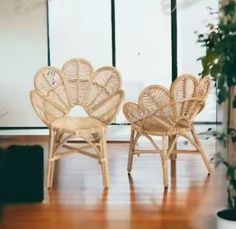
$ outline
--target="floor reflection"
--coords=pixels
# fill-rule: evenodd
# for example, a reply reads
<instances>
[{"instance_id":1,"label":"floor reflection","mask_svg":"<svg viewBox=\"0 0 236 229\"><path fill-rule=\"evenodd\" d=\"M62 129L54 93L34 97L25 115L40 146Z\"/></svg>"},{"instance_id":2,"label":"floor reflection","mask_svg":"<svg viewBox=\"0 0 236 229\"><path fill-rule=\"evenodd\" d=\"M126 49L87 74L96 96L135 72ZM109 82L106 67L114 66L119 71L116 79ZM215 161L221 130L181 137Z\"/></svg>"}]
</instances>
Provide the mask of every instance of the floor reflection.
<instances>
[{"instance_id":1,"label":"floor reflection","mask_svg":"<svg viewBox=\"0 0 236 229\"><path fill-rule=\"evenodd\" d=\"M130 219L133 223L131 228L136 228L140 220L146 221L147 228L171 228L200 229L202 225L194 220L194 218L201 217L201 221L205 220L205 226L207 223L209 229L214 228L214 223L210 222L210 226L208 221L212 221L212 217L207 220L206 217L203 220L203 215L199 214L198 209L207 204L206 199L209 197L205 195L209 192L210 186L209 177L207 176L201 183L195 184L191 184L191 181L186 181L190 183L187 189L185 188L181 188L181 185L176 185L180 182L182 182L182 179L178 179L176 168L176 162L170 162L171 166L170 173L171 177L170 182L170 187L166 190L163 188L161 192L159 189L155 190L149 190L144 188L140 189L135 183L131 174L128 175L129 184L130 192ZM144 199L142 195L147 195L147 191L150 195L149 201L148 199ZM206 207L206 211L210 210ZM211 214L209 211L209 215Z\"/></svg>"}]
</instances>

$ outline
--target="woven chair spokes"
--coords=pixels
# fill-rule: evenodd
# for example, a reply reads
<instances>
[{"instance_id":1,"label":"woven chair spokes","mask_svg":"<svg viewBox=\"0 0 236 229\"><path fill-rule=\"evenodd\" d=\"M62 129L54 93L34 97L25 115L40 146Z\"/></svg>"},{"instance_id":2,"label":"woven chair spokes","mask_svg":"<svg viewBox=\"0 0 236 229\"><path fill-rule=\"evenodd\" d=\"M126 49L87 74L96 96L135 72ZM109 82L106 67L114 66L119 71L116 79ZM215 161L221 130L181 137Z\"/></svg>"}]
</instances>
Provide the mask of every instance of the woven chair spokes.
<instances>
[{"instance_id":1,"label":"woven chair spokes","mask_svg":"<svg viewBox=\"0 0 236 229\"><path fill-rule=\"evenodd\" d=\"M194 129L193 122L196 116L201 112L205 105L205 101L210 89L210 77L207 76L199 80L191 75L186 74L178 77L171 85L170 90L158 85L152 85L145 88L140 94L137 104L129 102L125 103L123 107L123 112L128 121L131 123L131 131L129 152L128 165L127 169L129 173L131 172L134 155L145 153L159 153L161 158L162 166L164 187L167 188L169 184L168 179L168 158L175 160L178 153L197 153L201 155L207 168L209 175L211 171L210 165L201 145L200 141ZM136 144L141 136L145 136L154 148L154 150L140 150L136 148ZM179 137L185 137L196 150L178 150L176 146ZM161 148L154 139L154 136L161 136Z\"/></svg>"},{"instance_id":2,"label":"woven chair spokes","mask_svg":"<svg viewBox=\"0 0 236 229\"><path fill-rule=\"evenodd\" d=\"M103 180L103 184L106 189L109 185L108 165L106 147L106 126L113 121L120 107L125 93L121 89L121 76L119 72L116 68L110 66L102 67L95 71L90 63L83 59L75 58L66 62L60 70L54 67L44 67L38 70L34 79L35 90L31 91L31 101L34 108L39 117L49 127L49 153L48 160L47 187L51 187L53 182L54 166L55 161L65 156L75 153L79 153L97 159L102 168ZM77 105L82 107L87 112L87 117L73 117L67 114ZM88 143L82 146L72 140L76 138Z\"/></svg>"}]
</instances>

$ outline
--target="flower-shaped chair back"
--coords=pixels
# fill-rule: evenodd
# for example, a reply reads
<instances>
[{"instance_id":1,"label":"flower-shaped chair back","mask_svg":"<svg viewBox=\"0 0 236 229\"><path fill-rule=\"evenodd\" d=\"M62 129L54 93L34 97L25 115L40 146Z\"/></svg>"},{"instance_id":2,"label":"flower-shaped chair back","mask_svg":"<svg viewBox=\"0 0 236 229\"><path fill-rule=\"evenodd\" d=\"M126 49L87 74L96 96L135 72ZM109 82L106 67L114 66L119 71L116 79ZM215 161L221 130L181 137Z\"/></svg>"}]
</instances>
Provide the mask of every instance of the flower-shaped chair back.
<instances>
[{"instance_id":1,"label":"flower-shaped chair back","mask_svg":"<svg viewBox=\"0 0 236 229\"><path fill-rule=\"evenodd\" d=\"M110 66L102 67L95 71L93 69L90 63L83 59L71 59L65 63L61 71L53 67L44 67L38 70L35 76L34 84L35 86L35 90L31 92L31 101L37 113L44 122L49 125L52 121L69 113L73 107L77 105L82 106L90 117L96 118L105 124L107 124L112 121L117 111L124 94L120 88L121 86L121 78L120 74L116 68ZM117 103L117 107L113 105Z\"/></svg>"}]
</instances>

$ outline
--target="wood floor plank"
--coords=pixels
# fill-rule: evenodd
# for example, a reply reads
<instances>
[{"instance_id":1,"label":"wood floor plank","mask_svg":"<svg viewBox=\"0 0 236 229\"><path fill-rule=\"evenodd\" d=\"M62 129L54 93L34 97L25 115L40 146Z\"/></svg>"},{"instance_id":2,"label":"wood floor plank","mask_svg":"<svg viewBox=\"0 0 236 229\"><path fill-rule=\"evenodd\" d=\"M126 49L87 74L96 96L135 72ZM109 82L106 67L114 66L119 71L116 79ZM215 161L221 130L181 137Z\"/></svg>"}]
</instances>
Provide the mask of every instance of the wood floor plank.
<instances>
[{"instance_id":1,"label":"wood floor plank","mask_svg":"<svg viewBox=\"0 0 236 229\"><path fill-rule=\"evenodd\" d=\"M108 144L109 170L111 183L109 190L103 190L102 179L100 167L96 161L81 155L70 156L59 161L56 165L56 173L53 188L45 192L45 200L41 203L9 205L5 206L2 218L1 229L56 229L60 228L111 229L157 229L179 229L215 229L215 219L214 214L216 210L224 207L226 203L224 168L218 167L209 178L203 162L199 155L179 155L176 164L172 163L170 170L171 177L169 189L165 192L163 188L160 159L158 155L146 155L135 158L131 175L127 174L126 170L128 155L128 144ZM41 144L45 151L45 166L47 158L47 136L25 136L21 137L17 136L7 137L1 136L0 141L1 148L12 144ZM211 144L206 143L204 147L209 158L215 152Z\"/></svg>"}]
</instances>

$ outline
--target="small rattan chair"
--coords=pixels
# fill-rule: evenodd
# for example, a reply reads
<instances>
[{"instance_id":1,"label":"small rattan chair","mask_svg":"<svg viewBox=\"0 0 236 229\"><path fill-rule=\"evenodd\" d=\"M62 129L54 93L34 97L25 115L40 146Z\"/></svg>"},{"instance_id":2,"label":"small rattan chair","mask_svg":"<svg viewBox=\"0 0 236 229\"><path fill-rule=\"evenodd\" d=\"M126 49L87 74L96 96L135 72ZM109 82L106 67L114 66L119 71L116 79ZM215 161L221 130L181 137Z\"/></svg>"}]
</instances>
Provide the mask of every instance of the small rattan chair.
<instances>
[{"instance_id":1,"label":"small rattan chair","mask_svg":"<svg viewBox=\"0 0 236 229\"><path fill-rule=\"evenodd\" d=\"M65 156L75 153L80 153L96 159L101 165L103 177L103 184L106 189L109 185L108 165L106 148L106 127L115 117L121 104L124 94L123 90L121 90L121 78L120 74L116 68L108 66L100 68L94 72L90 63L83 59L72 59L64 64L62 71L52 67L44 67L38 70L34 79L35 90L31 91L31 102L36 112L41 119L49 127L49 149L47 179L46 184L48 188L52 186L55 161ZM87 113L87 117L75 117L68 115L72 109L77 105L81 106ZM80 138L88 144L81 145L72 140Z\"/></svg>"},{"instance_id":2,"label":"small rattan chair","mask_svg":"<svg viewBox=\"0 0 236 229\"><path fill-rule=\"evenodd\" d=\"M141 93L138 100L138 104L130 102L124 104L123 109L124 115L131 124L131 132L127 172L131 172L134 155L139 155L143 153L159 153L161 158L163 174L164 187L168 188L168 158L176 159L176 155L179 153L197 153L201 155L207 168L209 175L211 171L211 168L196 133L193 125L193 121L196 116L205 107L205 100L209 92L210 86L210 78L207 76L199 80L191 75L181 75L171 85L170 90L158 85L152 85L144 89ZM154 150L142 150L135 148L137 141L141 136L145 136L153 146ZM189 141L193 145L196 150L177 150L176 144L179 137L183 137ZM161 148L154 140L154 136L160 136L162 140Z\"/></svg>"}]
</instances>

